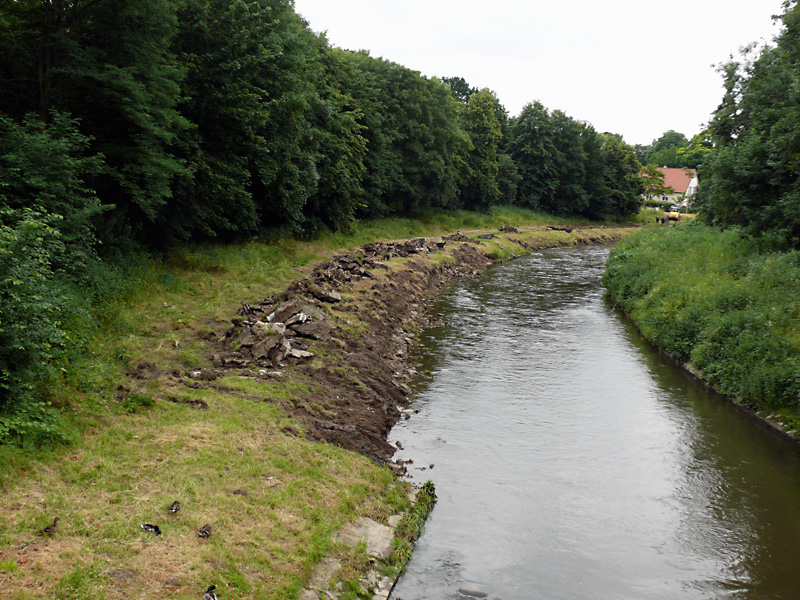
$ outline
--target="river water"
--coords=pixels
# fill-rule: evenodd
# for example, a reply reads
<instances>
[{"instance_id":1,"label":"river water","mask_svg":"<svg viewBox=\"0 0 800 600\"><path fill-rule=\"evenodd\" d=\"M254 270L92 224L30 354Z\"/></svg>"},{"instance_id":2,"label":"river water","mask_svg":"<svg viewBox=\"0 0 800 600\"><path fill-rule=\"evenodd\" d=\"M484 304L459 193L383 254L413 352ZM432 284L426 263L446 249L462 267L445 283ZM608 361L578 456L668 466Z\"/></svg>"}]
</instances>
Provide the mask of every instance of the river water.
<instances>
[{"instance_id":1,"label":"river water","mask_svg":"<svg viewBox=\"0 0 800 600\"><path fill-rule=\"evenodd\" d=\"M408 468L414 482L434 481L439 499L406 571L391 596L397 600L431 600L482 597L498 600L577 599L775 599L800 597L800 459L795 449L753 423L650 348L606 300L600 281L608 247L547 250L494 268L480 279L458 283L443 296L435 310L444 314L444 322L424 333L416 358L421 375L414 388L411 419L400 421L389 438L404 447L396 456L415 461Z\"/></svg>"}]
</instances>

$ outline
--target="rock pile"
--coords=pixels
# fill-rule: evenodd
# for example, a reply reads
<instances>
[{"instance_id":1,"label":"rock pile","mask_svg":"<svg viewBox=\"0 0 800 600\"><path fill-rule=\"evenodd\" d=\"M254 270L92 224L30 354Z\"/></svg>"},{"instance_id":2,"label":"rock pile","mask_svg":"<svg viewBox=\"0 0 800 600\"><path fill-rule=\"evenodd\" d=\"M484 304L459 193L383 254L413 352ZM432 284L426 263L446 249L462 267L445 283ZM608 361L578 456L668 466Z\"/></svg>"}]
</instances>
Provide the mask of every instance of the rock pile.
<instances>
[{"instance_id":1,"label":"rock pile","mask_svg":"<svg viewBox=\"0 0 800 600\"><path fill-rule=\"evenodd\" d=\"M287 362L295 362L309 358L314 355L307 351L307 345L302 339L324 339L330 334L330 326L325 319L325 314L320 301L297 298L280 302L272 302L268 299L256 306L244 305L239 312L247 319L236 318L232 320L233 327L223 335L221 342L231 349L230 353L218 359L219 366L234 367L243 367L253 365L278 367Z\"/></svg>"},{"instance_id":2,"label":"rock pile","mask_svg":"<svg viewBox=\"0 0 800 600\"><path fill-rule=\"evenodd\" d=\"M334 258L315 267L310 277L300 280L280 296L268 298L257 304L243 304L238 313L240 318L232 319L232 327L219 340L229 352L216 357L216 367L247 367L251 365L277 367L302 361L313 356L303 339L328 340L333 328L329 322L327 307L342 301L341 286L365 279L374 279L373 269L384 267L381 261L393 258L439 252L445 245L446 241L419 238L400 242L382 242L367 244L358 251Z\"/></svg>"}]
</instances>

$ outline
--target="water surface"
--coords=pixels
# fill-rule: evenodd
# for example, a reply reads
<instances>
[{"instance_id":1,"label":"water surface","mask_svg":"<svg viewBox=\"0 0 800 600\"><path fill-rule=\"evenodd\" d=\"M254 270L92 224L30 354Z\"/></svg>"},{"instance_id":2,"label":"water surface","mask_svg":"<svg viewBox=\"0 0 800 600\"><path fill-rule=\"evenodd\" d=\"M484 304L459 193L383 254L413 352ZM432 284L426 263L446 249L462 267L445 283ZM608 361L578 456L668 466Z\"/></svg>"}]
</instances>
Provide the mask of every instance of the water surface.
<instances>
[{"instance_id":1,"label":"water surface","mask_svg":"<svg viewBox=\"0 0 800 600\"><path fill-rule=\"evenodd\" d=\"M591 247L546 251L499 266L480 279L459 283L443 296L436 310L444 313L444 323L425 332L417 358L422 376L416 384L412 418L399 423L390 436L406 449L397 456L415 461L408 467L415 482L435 481L439 501L392 598L406 600L465 598L464 591L481 592L494 599L613 599L798 598L800 587L800 461L794 449L752 423L647 346L605 300L600 280L608 248Z\"/></svg>"}]
</instances>

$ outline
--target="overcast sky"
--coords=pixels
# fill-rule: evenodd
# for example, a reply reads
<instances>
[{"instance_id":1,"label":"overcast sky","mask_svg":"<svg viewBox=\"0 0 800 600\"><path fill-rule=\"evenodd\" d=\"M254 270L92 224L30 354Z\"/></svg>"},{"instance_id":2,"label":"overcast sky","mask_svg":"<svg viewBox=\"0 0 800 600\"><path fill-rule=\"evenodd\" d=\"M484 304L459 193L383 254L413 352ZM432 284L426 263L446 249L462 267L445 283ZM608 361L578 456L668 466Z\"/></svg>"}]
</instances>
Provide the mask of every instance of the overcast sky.
<instances>
[{"instance_id":1,"label":"overcast sky","mask_svg":"<svg viewBox=\"0 0 800 600\"><path fill-rule=\"evenodd\" d=\"M770 41L778 30L770 17L781 12L782 0L674 0L667 2L648 0L418 0L295 0L296 10L308 20L313 31L326 31L331 45L353 50L369 49L371 56L385 58L429 76L461 76L473 87L492 89L511 115L518 115L524 105L537 99L550 109L559 109L576 119L591 122L597 130L623 134L625 142L648 144L670 128L691 136L698 133L722 99L722 81L714 67L749 42Z\"/></svg>"}]
</instances>

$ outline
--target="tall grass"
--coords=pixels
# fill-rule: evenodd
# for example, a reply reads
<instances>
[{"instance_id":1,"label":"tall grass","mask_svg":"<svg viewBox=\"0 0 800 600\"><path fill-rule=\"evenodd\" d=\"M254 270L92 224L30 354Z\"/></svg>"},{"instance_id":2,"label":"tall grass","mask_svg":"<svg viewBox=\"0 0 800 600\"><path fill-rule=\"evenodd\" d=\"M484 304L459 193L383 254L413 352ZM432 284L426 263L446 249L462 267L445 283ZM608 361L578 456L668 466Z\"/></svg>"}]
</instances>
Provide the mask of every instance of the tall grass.
<instances>
[{"instance_id":1,"label":"tall grass","mask_svg":"<svg viewBox=\"0 0 800 600\"><path fill-rule=\"evenodd\" d=\"M755 409L773 410L783 407L800 409L800 253L763 253L738 230L721 231L697 224L679 226L647 228L619 243L609 258L604 281L611 297L633 320L645 337L683 362L689 362L702 371L704 378L724 393Z\"/></svg>"}]
</instances>

